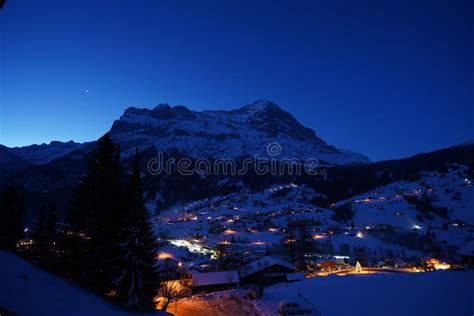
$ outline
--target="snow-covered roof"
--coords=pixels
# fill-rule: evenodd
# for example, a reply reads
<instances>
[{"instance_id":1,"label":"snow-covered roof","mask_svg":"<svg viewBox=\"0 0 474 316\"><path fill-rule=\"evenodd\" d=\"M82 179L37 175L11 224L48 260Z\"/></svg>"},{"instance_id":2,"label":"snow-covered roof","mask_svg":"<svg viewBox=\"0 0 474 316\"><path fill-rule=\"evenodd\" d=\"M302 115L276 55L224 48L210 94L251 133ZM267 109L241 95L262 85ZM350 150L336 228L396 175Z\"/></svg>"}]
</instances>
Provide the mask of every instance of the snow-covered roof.
<instances>
[{"instance_id":1,"label":"snow-covered roof","mask_svg":"<svg viewBox=\"0 0 474 316\"><path fill-rule=\"evenodd\" d=\"M345 263L344 259L338 258L332 258L328 259L323 258L315 260L318 265L319 264L326 262L332 262L336 264L343 264Z\"/></svg>"},{"instance_id":2,"label":"snow-covered roof","mask_svg":"<svg viewBox=\"0 0 474 316\"><path fill-rule=\"evenodd\" d=\"M296 268L291 264L281 259L269 256L266 256L259 259L248 264L241 269L240 273L241 277L245 277L272 266L277 265L296 271Z\"/></svg>"},{"instance_id":3,"label":"snow-covered roof","mask_svg":"<svg viewBox=\"0 0 474 316\"><path fill-rule=\"evenodd\" d=\"M192 272L192 285L197 286L216 285L221 284L238 283L240 280L237 272L232 270L228 271L211 272L205 273L200 273L194 270Z\"/></svg>"},{"instance_id":4,"label":"snow-covered roof","mask_svg":"<svg viewBox=\"0 0 474 316\"><path fill-rule=\"evenodd\" d=\"M458 252L460 255L473 256L474 256L474 239L463 246Z\"/></svg>"}]
</instances>

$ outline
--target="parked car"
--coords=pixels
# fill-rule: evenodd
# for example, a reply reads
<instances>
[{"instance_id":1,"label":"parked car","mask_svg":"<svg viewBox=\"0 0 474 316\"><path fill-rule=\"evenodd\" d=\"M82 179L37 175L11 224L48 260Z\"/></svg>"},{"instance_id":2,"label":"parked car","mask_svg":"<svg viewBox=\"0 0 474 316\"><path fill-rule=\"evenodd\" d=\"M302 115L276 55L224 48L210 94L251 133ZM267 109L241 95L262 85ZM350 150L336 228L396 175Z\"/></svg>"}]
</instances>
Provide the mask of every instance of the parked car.
<instances>
[{"instance_id":1,"label":"parked car","mask_svg":"<svg viewBox=\"0 0 474 316\"><path fill-rule=\"evenodd\" d=\"M297 301L291 300L283 300L279 302L279 306L278 310L280 315L288 316L293 315L309 315L312 313L312 309L303 306L299 303Z\"/></svg>"}]
</instances>

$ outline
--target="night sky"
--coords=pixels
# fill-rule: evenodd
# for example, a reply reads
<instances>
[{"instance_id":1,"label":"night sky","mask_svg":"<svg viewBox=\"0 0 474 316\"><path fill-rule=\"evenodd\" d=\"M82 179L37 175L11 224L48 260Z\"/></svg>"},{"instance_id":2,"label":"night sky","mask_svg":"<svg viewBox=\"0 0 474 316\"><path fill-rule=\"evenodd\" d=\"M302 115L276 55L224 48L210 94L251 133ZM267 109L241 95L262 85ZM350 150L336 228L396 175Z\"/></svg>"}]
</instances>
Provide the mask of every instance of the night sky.
<instances>
[{"instance_id":1,"label":"night sky","mask_svg":"<svg viewBox=\"0 0 474 316\"><path fill-rule=\"evenodd\" d=\"M457 144L474 139L474 1L157 1L86 1L76 0L60 1L8 0L0 13L0 94L0 143L11 147L60 140L90 141L99 138L128 106L152 107L160 103L183 104L193 110L216 109L234 109L258 99L270 99L292 114L303 124L314 129L317 135L333 145L361 152L373 160L398 158Z\"/></svg>"}]
</instances>

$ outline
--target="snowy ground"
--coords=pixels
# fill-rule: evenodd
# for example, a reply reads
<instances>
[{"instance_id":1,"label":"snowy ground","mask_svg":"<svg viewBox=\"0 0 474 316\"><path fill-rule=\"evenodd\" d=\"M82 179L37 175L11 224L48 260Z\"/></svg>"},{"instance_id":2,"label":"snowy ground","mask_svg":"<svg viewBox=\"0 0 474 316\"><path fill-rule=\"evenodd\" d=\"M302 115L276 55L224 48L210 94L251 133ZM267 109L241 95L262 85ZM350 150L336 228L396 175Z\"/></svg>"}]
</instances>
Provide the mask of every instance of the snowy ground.
<instances>
[{"instance_id":1,"label":"snowy ground","mask_svg":"<svg viewBox=\"0 0 474 316\"><path fill-rule=\"evenodd\" d=\"M204 295L196 295L188 299L171 304L167 310L175 315L184 316L260 316L260 312L256 308L254 302L245 297L244 291L238 290L231 290L212 293Z\"/></svg>"},{"instance_id":2,"label":"snowy ground","mask_svg":"<svg viewBox=\"0 0 474 316\"><path fill-rule=\"evenodd\" d=\"M64 280L49 273L36 268L13 254L4 251L0 251L0 309L5 308L22 316L92 316L96 315L105 316L123 316L144 315L136 313L130 313L118 310L113 307L94 294L89 293L71 284ZM152 315L169 315L166 313L156 312Z\"/></svg>"},{"instance_id":3,"label":"snowy ground","mask_svg":"<svg viewBox=\"0 0 474 316\"><path fill-rule=\"evenodd\" d=\"M319 277L288 284L279 284L265 289L264 296L257 302L257 306L263 315L277 315L278 302L283 299L294 299L304 302L303 298L298 298L298 291L319 309L323 316L342 316L346 315L355 316L359 315L368 316L388 316L451 315L474 315L474 272L453 272L441 271L429 273L392 274L382 274L366 276L337 276Z\"/></svg>"}]
</instances>

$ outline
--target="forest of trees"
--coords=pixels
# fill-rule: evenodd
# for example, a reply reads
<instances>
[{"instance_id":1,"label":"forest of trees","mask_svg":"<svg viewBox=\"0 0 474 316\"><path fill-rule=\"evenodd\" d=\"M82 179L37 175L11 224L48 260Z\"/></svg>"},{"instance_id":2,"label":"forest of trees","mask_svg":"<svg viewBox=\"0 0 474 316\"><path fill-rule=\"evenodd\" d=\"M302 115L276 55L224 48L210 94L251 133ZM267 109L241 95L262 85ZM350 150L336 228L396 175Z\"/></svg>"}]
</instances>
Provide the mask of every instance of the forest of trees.
<instances>
[{"instance_id":1,"label":"forest of trees","mask_svg":"<svg viewBox=\"0 0 474 316\"><path fill-rule=\"evenodd\" d=\"M100 138L88 162L88 170L76 189L68 214L65 225L58 227L58 218L53 206L43 206L36 224L31 233L34 243L27 251L19 252L21 256L39 266L62 276L71 281L91 290L125 308L136 311L151 311L155 309L154 299L157 293L160 282L155 260L157 247L145 206L141 182L139 153L136 151L131 172L126 174L122 169L119 149L108 133ZM18 253L17 243L24 237L23 224L23 197L12 185L2 195L0 201L0 249Z\"/></svg>"}]
</instances>

